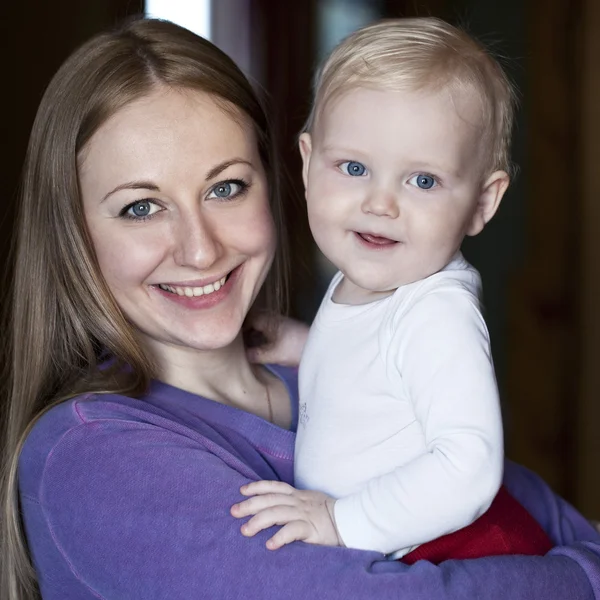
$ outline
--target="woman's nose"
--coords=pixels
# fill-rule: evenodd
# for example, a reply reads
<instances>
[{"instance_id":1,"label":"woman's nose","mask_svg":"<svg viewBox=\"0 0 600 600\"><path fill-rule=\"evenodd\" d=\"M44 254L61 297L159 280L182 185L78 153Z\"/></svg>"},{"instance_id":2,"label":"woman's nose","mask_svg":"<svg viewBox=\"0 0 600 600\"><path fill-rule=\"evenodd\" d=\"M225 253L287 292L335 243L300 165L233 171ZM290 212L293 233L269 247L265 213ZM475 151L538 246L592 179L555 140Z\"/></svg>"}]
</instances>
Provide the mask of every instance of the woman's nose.
<instances>
[{"instance_id":1,"label":"woman's nose","mask_svg":"<svg viewBox=\"0 0 600 600\"><path fill-rule=\"evenodd\" d=\"M391 218L396 218L400 215L399 201L397 195L387 190L372 190L364 200L361 207L363 212L367 214L372 214L376 216L383 216Z\"/></svg>"},{"instance_id":2,"label":"woman's nose","mask_svg":"<svg viewBox=\"0 0 600 600\"><path fill-rule=\"evenodd\" d=\"M205 270L212 266L219 256L220 245L218 241L217 232L213 230L211 223L202 214L185 214L177 224L177 230L175 234L175 242L174 258L176 265L190 267L200 270Z\"/></svg>"}]
</instances>

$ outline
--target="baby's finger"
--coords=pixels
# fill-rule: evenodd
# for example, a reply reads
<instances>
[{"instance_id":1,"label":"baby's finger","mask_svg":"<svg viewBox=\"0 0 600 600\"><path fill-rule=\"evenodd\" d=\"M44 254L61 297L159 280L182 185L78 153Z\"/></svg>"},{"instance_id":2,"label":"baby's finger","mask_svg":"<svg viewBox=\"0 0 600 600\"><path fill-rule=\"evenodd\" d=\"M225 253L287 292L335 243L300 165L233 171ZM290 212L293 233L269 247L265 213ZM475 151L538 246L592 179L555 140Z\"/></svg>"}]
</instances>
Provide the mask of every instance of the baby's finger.
<instances>
[{"instance_id":1,"label":"baby's finger","mask_svg":"<svg viewBox=\"0 0 600 600\"><path fill-rule=\"evenodd\" d=\"M249 361L256 364L264 364L277 363L279 358L277 351L268 345L265 345L252 348L247 348L246 353Z\"/></svg>"},{"instance_id":2,"label":"baby's finger","mask_svg":"<svg viewBox=\"0 0 600 600\"><path fill-rule=\"evenodd\" d=\"M285 494L266 494L254 496L242 502L235 504L231 508L231 513L234 517L239 518L245 517L250 515L254 515L262 511L281 505L291 505L296 503L292 495Z\"/></svg>"},{"instance_id":3,"label":"baby's finger","mask_svg":"<svg viewBox=\"0 0 600 600\"><path fill-rule=\"evenodd\" d=\"M291 495L296 489L286 483L279 481L262 480L260 481L252 482L241 487L240 492L245 496L250 496L266 494L276 494Z\"/></svg>"},{"instance_id":4,"label":"baby's finger","mask_svg":"<svg viewBox=\"0 0 600 600\"><path fill-rule=\"evenodd\" d=\"M269 362L269 352L264 350L260 347L247 348L246 352L248 359L251 363L260 364L265 364Z\"/></svg>"},{"instance_id":5,"label":"baby's finger","mask_svg":"<svg viewBox=\"0 0 600 600\"><path fill-rule=\"evenodd\" d=\"M255 535L262 530L267 529L276 525L285 525L300 518L296 507L280 505L262 511L256 514L247 522L241 526L241 531L244 536L251 537Z\"/></svg>"},{"instance_id":6,"label":"baby's finger","mask_svg":"<svg viewBox=\"0 0 600 600\"><path fill-rule=\"evenodd\" d=\"M309 535L309 529L308 525L305 521L297 520L288 523L284 526L273 536L266 542L266 545L269 550L275 550L295 541L306 540Z\"/></svg>"},{"instance_id":7,"label":"baby's finger","mask_svg":"<svg viewBox=\"0 0 600 600\"><path fill-rule=\"evenodd\" d=\"M250 317L250 326L258 331L263 332L272 326L274 322L278 322L280 319L280 317L267 312L254 312Z\"/></svg>"}]
</instances>

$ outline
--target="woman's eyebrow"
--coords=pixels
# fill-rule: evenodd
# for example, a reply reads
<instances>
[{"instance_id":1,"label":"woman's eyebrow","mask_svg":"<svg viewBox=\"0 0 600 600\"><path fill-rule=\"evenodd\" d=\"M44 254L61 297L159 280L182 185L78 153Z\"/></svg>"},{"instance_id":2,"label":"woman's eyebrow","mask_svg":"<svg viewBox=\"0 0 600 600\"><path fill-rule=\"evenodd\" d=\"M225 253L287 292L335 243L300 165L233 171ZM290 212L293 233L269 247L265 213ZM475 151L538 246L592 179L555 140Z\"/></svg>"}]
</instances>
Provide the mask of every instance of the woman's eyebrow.
<instances>
[{"instance_id":1,"label":"woman's eyebrow","mask_svg":"<svg viewBox=\"0 0 600 600\"><path fill-rule=\"evenodd\" d=\"M147 181L135 181L124 183L119 185L109 192L102 198L101 203L105 201L108 197L117 192L126 189L145 189L155 191L159 191L160 189L157 185L151 182Z\"/></svg>"},{"instance_id":2,"label":"woman's eyebrow","mask_svg":"<svg viewBox=\"0 0 600 600\"><path fill-rule=\"evenodd\" d=\"M249 166L253 169L255 169L254 165L250 162L244 159L239 158L235 158L230 160L225 161L217 165L208 171L205 178L207 181L216 177L222 172L232 165L237 164L245 164Z\"/></svg>"},{"instance_id":3,"label":"woman's eyebrow","mask_svg":"<svg viewBox=\"0 0 600 600\"><path fill-rule=\"evenodd\" d=\"M144 189L154 191L160 191L160 188L155 184L149 181L135 181L131 182L127 182L119 185L109 192L102 198L101 203L105 201L108 197L117 192L126 189ZM231 166L235 164L245 164L254 169L254 165L249 161L239 158L235 158L221 163L209 170L206 176L206 180L212 179Z\"/></svg>"}]
</instances>

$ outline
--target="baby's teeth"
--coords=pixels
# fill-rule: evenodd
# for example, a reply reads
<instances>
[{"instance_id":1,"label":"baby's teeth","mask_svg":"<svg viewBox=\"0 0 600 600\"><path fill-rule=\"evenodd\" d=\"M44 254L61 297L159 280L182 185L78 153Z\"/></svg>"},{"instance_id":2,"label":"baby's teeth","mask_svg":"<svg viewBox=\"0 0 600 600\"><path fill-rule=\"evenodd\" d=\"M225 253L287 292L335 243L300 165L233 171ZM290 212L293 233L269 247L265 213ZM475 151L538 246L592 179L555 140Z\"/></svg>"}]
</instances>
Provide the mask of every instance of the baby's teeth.
<instances>
[{"instance_id":1,"label":"baby's teeth","mask_svg":"<svg viewBox=\"0 0 600 600\"><path fill-rule=\"evenodd\" d=\"M203 293L205 294L209 294L213 292L214 292L215 289L213 284L209 284L203 287Z\"/></svg>"}]
</instances>

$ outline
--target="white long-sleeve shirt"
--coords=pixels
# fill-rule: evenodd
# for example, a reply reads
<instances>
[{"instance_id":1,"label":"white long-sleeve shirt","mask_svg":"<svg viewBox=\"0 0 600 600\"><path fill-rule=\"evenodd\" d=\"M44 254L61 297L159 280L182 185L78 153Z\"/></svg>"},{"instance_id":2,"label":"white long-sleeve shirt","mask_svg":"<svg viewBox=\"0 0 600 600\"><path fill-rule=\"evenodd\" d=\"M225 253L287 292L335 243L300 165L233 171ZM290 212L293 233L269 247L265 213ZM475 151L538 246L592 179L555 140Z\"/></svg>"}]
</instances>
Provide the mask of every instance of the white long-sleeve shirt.
<instances>
[{"instance_id":1,"label":"white long-sleeve shirt","mask_svg":"<svg viewBox=\"0 0 600 600\"><path fill-rule=\"evenodd\" d=\"M345 546L383 552L397 559L421 544L466 526L487 510L500 486L503 466L503 445L500 407L489 342L488 332L479 308L480 276L459 254L445 269L425 279L399 288L391 296L363 305L343 305L332 302L333 291L343 277L339 272L333 279L312 326L299 369L300 415L296 445L295 476L297 488L318 490L337 498L334 510L337 527Z\"/></svg>"}]
</instances>

